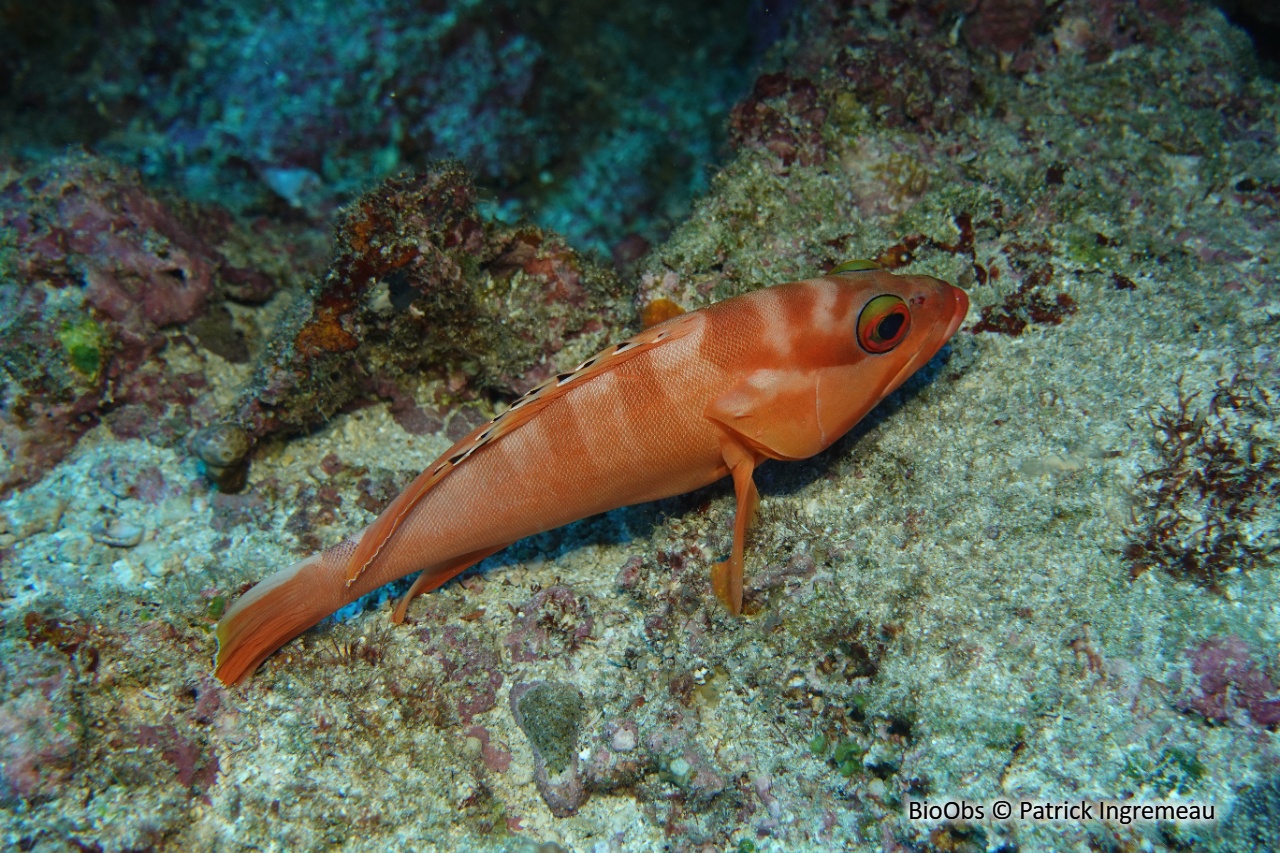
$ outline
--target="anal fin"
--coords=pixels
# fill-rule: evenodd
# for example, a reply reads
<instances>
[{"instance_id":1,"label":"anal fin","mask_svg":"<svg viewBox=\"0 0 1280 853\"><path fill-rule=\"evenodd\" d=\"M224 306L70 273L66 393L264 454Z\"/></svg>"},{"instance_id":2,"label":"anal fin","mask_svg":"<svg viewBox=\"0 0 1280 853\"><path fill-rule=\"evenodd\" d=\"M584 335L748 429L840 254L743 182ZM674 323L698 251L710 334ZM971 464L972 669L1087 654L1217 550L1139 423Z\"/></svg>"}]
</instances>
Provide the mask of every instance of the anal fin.
<instances>
[{"instance_id":1,"label":"anal fin","mask_svg":"<svg viewBox=\"0 0 1280 853\"><path fill-rule=\"evenodd\" d=\"M441 565L423 570L414 581L410 588L397 604L391 616L391 621L396 624L400 624L404 621L409 605L416 596L436 589L454 577L477 563L508 546L508 542L496 547L483 549L463 555Z\"/></svg>"}]
</instances>

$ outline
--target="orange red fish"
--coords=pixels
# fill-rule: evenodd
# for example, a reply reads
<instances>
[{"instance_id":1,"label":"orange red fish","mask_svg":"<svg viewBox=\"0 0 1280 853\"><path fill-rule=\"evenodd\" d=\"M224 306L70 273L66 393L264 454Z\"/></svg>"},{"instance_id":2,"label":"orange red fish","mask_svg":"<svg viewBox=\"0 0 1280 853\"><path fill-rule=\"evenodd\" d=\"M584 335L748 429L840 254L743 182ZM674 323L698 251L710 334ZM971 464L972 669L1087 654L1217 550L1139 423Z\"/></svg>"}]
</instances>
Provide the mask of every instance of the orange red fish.
<instances>
[{"instance_id":1,"label":"orange red fish","mask_svg":"<svg viewBox=\"0 0 1280 853\"><path fill-rule=\"evenodd\" d=\"M392 614L401 622L411 600L521 538L615 508L685 493L731 475L738 504L731 555L711 568L712 589L734 615L742 609L745 536L759 501L752 473L762 461L804 459L826 449L938 352L963 322L969 303L964 291L934 277L895 275L862 260L839 266L823 277L765 288L665 320L536 387L501 414L467 435L424 471L371 525L339 544L269 576L234 603L218 624L217 678L230 685L246 678L274 651L332 613L378 587L416 571L418 577Z\"/></svg>"}]
</instances>

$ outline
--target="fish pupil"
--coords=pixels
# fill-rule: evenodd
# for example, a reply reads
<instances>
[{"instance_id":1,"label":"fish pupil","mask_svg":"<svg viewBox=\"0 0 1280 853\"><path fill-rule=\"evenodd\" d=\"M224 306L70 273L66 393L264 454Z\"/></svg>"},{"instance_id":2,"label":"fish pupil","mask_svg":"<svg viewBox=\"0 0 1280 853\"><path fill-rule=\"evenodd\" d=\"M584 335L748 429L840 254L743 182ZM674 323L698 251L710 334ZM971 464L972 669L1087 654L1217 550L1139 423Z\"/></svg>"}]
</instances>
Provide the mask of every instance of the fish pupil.
<instances>
[{"instance_id":1,"label":"fish pupil","mask_svg":"<svg viewBox=\"0 0 1280 853\"><path fill-rule=\"evenodd\" d=\"M898 335L903 326L905 319L900 312L895 311L880 321L876 328L876 334L881 341L886 341L891 340Z\"/></svg>"}]
</instances>

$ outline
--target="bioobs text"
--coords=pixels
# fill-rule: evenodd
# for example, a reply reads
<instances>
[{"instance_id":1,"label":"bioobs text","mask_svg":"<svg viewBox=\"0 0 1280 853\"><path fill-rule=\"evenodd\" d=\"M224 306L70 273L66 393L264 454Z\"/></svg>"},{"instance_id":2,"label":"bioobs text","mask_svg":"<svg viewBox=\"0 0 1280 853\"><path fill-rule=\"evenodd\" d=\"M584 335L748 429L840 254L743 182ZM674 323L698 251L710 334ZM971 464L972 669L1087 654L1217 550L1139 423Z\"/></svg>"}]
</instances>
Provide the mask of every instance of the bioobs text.
<instances>
[{"instance_id":1,"label":"bioobs text","mask_svg":"<svg viewBox=\"0 0 1280 853\"><path fill-rule=\"evenodd\" d=\"M950 800L940 803L932 803L928 801L921 801L909 800L907 803L908 819L912 821L929 821L952 820L977 821L986 819L985 806L981 804L974 804L963 800L955 801Z\"/></svg>"}]
</instances>

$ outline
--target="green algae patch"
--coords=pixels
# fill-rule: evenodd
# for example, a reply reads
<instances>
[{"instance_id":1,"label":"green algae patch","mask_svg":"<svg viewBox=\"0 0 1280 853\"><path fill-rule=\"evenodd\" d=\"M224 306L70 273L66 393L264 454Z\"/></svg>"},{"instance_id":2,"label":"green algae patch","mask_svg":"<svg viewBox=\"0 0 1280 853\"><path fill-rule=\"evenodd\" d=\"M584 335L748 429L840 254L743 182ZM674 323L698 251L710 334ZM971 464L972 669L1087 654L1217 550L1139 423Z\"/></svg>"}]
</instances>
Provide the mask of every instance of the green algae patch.
<instances>
[{"instance_id":1,"label":"green algae patch","mask_svg":"<svg viewBox=\"0 0 1280 853\"><path fill-rule=\"evenodd\" d=\"M68 321L63 323L58 333L58 338L62 345L68 362L79 375L90 382L97 381L103 362L103 349L105 338L101 326L91 318L86 318L74 323Z\"/></svg>"},{"instance_id":2,"label":"green algae patch","mask_svg":"<svg viewBox=\"0 0 1280 853\"><path fill-rule=\"evenodd\" d=\"M216 595L210 600L206 609L206 615L209 620L214 621L219 620L225 611L227 603L226 597L222 595Z\"/></svg>"},{"instance_id":3,"label":"green algae patch","mask_svg":"<svg viewBox=\"0 0 1280 853\"><path fill-rule=\"evenodd\" d=\"M1132 780L1138 785L1153 792L1157 797L1187 796L1198 788L1207 771L1195 750L1189 747L1171 746L1155 754L1139 753L1131 756L1126 760L1122 771L1124 776Z\"/></svg>"},{"instance_id":4,"label":"green algae patch","mask_svg":"<svg viewBox=\"0 0 1280 853\"><path fill-rule=\"evenodd\" d=\"M836 747L832 758L840 775L845 778L851 778L861 770L864 751L860 744L856 741L849 739L840 742Z\"/></svg>"},{"instance_id":5,"label":"green algae patch","mask_svg":"<svg viewBox=\"0 0 1280 853\"><path fill-rule=\"evenodd\" d=\"M529 690L518 702L521 724L532 745L544 759L551 774L561 774L570 764L576 749L585 711L581 694L571 686L553 683L542 683Z\"/></svg>"}]
</instances>

